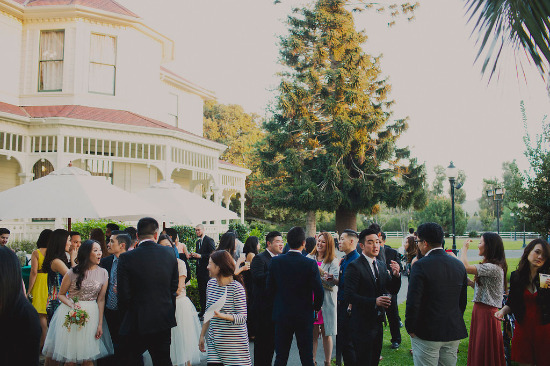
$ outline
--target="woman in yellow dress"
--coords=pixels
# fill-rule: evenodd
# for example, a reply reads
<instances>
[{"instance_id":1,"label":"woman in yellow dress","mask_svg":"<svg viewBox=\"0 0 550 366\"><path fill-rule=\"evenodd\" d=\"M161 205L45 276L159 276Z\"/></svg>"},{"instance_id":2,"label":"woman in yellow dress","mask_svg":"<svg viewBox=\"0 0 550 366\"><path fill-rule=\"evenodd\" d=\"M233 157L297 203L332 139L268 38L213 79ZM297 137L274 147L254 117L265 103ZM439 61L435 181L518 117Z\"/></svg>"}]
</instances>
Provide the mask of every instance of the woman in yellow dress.
<instances>
[{"instance_id":1,"label":"woman in yellow dress","mask_svg":"<svg viewBox=\"0 0 550 366\"><path fill-rule=\"evenodd\" d=\"M29 280L29 287L27 295L31 300L33 305L38 313L42 330L42 334L40 342L40 347L42 348L48 329L46 308L48 295L47 272L44 272L42 268L43 262L46 254L47 246L52 230L46 229L41 232L37 242L37 249L32 253L31 260L31 270Z\"/></svg>"}]
</instances>

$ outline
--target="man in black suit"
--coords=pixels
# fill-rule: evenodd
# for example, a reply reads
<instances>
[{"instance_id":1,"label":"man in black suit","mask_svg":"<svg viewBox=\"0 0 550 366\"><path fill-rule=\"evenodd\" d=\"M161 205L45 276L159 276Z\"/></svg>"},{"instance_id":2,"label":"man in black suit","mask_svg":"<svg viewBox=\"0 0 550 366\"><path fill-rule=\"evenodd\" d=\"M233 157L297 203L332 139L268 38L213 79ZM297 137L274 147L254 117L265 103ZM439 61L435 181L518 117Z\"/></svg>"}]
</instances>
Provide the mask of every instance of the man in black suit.
<instances>
[{"instance_id":1,"label":"man in black suit","mask_svg":"<svg viewBox=\"0 0 550 366\"><path fill-rule=\"evenodd\" d=\"M356 356L356 364L363 366L378 365L382 346L383 334L382 322L384 321L385 311L391 304L391 298L387 294L394 294L398 292L401 284L399 269L399 264L391 261L391 274L384 262L376 259L380 249L378 234L375 229L369 228L362 231L359 236L359 242L362 249L362 253L359 258L349 264L346 270L345 279L345 299L352 305L350 322L352 334L352 339Z\"/></svg>"},{"instance_id":2,"label":"man in black suit","mask_svg":"<svg viewBox=\"0 0 550 366\"><path fill-rule=\"evenodd\" d=\"M468 336L463 317L467 301L467 275L464 265L455 258L450 256L443 250L442 245L444 235L442 227L435 223L424 223L417 228L418 238L418 247L424 256L413 265L411 269L407 298L405 325L407 330L411 337L414 365L440 365L447 366L456 365L457 357L457 351L460 340Z\"/></svg>"},{"instance_id":3,"label":"man in black suit","mask_svg":"<svg viewBox=\"0 0 550 366\"><path fill-rule=\"evenodd\" d=\"M287 240L290 247L289 253L275 257L271 261L267 282L267 293L274 299L272 318L275 323L275 347L276 353L275 366L286 366L293 337L295 334L299 351L302 366L313 366L313 330L314 312L321 309L324 294L317 264L312 260L305 257L301 252L305 246L305 230L300 227L294 227L287 233Z\"/></svg>"},{"instance_id":4,"label":"man in black suit","mask_svg":"<svg viewBox=\"0 0 550 366\"><path fill-rule=\"evenodd\" d=\"M266 292L266 283L269 272L269 266L273 257L281 254L283 247L283 241L282 234L276 230L267 234L266 239L266 250L254 257L251 263L250 270L254 286L253 293L254 314L256 314L256 321L257 327L256 338L254 344L254 366L271 366L275 347L275 324L271 317L273 310L273 304Z\"/></svg>"},{"instance_id":5,"label":"man in black suit","mask_svg":"<svg viewBox=\"0 0 550 366\"><path fill-rule=\"evenodd\" d=\"M207 268L209 261L210 254L215 250L215 243L213 239L205 235L204 225L200 224L196 226L195 231L198 238L196 245L195 252L191 254L191 258L196 259L196 273L199 296L199 300L201 308L199 315L202 321L206 307L206 292L207 284L210 278L209 273Z\"/></svg>"},{"instance_id":6,"label":"man in black suit","mask_svg":"<svg viewBox=\"0 0 550 366\"><path fill-rule=\"evenodd\" d=\"M118 285L117 281L118 263L120 255L126 252L131 245L131 237L124 231L111 231L110 241L107 245L108 251L111 255L100 260L100 267L105 268L109 275L109 280L105 298L105 303L104 314L111 336L115 352L115 354L111 356L97 360L98 366L114 366L120 364L120 342L119 331L123 316L118 307Z\"/></svg>"},{"instance_id":7,"label":"man in black suit","mask_svg":"<svg viewBox=\"0 0 550 366\"><path fill-rule=\"evenodd\" d=\"M155 366L172 365L170 357L171 328L176 326L175 312L176 294L179 279L177 262L172 248L160 246L156 242L158 235L158 223L155 219L147 217L139 220L137 227L137 235L140 241L137 248L120 255L118 266L118 307L124 314L120 329L120 335L123 341L121 355L123 359L121 365L132 366L138 364L144 351L148 350Z\"/></svg>"},{"instance_id":8,"label":"man in black suit","mask_svg":"<svg viewBox=\"0 0 550 366\"><path fill-rule=\"evenodd\" d=\"M391 300L391 305L386 311L386 313L390 329L391 337L391 349L398 349L401 342L401 332L400 334L401 321L399 314L397 300L397 293L395 293ZM386 235L384 232L380 232L379 239L380 237L380 247L381 245L380 253L384 252L385 262L389 269L392 261L399 263L401 271L401 264L400 254L394 249L386 245Z\"/></svg>"}]
</instances>

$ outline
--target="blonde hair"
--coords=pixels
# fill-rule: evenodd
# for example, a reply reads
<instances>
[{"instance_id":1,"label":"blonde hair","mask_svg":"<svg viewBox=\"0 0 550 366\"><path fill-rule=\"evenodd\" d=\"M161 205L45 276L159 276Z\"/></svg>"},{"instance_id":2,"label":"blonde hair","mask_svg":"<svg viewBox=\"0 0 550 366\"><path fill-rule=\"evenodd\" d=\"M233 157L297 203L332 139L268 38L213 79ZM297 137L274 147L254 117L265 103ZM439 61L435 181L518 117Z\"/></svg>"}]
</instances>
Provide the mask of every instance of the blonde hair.
<instances>
[{"instance_id":1,"label":"blonde hair","mask_svg":"<svg viewBox=\"0 0 550 366\"><path fill-rule=\"evenodd\" d=\"M333 237L327 232L322 232L319 234L323 236L325 240L326 246L325 254L323 260L324 263L331 263L336 257L335 249L335 245ZM317 257L318 252L317 251L317 247L316 244L310 254L314 256L315 257Z\"/></svg>"}]
</instances>

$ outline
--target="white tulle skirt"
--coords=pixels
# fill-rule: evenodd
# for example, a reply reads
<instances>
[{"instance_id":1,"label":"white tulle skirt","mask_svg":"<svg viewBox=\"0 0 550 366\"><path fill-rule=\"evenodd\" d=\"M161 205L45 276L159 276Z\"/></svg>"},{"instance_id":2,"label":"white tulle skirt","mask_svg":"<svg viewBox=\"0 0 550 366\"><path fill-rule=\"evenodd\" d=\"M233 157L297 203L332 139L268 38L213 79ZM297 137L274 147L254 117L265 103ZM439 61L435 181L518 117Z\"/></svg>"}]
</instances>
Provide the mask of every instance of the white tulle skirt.
<instances>
[{"instance_id":1,"label":"white tulle skirt","mask_svg":"<svg viewBox=\"0 0 550 366\"><path fill-rule=\"evenodd\" d=\"M103 335L98 341L95 336L99 322L99 309L96 301L80 301L79 304L83 310L87 312L90 317L86 325L81 328L77 326L73 325L70 331L63 326L66 316L71 309L62 302L55 312L52 318L45 341L43 349L43 354L57 361L81 363L88 360L95 360L113 354L114 351L109 331L105 319L103 322Z\"/></svg>"},{"instance_id":2,"label":"white tulle skirt","mask_svg":"<svg viewBox=\"0 0 550 366\"><path fill-rule=\"evenodd\" d=\"M184 366L188 362L195 364L201 362L201 353L198 346L201 329L201 325L195 308L190 299L186 296L181 296L176 299L176 316L177 326L171 329L171 340L170 355L173 366ZM144 362L145 366L152 366L152 361L148 352L144 352Z\"/></svg>"}]
</instances>

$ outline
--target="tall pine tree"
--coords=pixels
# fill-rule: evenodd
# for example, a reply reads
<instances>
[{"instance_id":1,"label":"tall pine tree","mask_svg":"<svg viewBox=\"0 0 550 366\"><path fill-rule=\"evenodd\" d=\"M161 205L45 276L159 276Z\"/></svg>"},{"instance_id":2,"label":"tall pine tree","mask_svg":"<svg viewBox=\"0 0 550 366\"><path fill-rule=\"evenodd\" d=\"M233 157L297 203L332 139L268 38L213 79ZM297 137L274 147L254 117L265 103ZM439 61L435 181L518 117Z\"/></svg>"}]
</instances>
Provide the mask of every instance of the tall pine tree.
<instances>
[{"instance_id":1,"label":"tall pine tree","mask_svg":"<svg viewBox=\"0 0 550 366\"><path fill-rule=\"evenodd\" d=\"M264 188L271 205L309 212L320 210L336 212L336 229L355 228L357 212L371 212L381 201L391 207L420 207L426 203L425 165L418 165L407 148L398 148L395 141L407 128L406 119L391 120L393 101L387 99L391 87L381 76L379 59L363 52L361 46L366 40L365 33L356 31L352 14L346 7L346 0L318 0L313 7L297 9L288 17L289 35L281 39L281 63L286 67L281 76L276 110L272 119L264 124L267 132L265 143L260 153L262 171L269 179Z\"/></svg>"}]
</instances>

